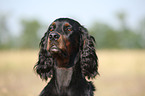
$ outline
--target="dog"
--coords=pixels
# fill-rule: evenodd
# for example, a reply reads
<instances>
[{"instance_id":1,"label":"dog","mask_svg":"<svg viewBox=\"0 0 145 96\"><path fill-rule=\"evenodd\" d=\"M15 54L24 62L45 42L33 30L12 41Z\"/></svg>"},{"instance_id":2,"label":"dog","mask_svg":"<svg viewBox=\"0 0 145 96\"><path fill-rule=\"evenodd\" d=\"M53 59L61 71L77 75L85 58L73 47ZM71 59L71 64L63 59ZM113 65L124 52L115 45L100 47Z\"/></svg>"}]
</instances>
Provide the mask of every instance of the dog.
<instances>
[{"instance_id":1,"label":"dog","mask_svg":"<svg viewBox=\"0 0 145 96\"><path fill-rule=\"evenodd\" d=\"M42 38L40 44L39 60L38 61L34 67L35 70L43 80L47 80L48 78L52 78L51 79L44 89L42 91L39 96L94 96L95 87L91 81L87 81L91 78L95 78L96 75L99 75L98 70L98 57L97 57L94 45L95 41L94 37L89 35L87 29L81 25L80 24L80 23L75 20L68 18L59 18L50 24L50 25L47 31Z\"/></svg>"}]
</instances>

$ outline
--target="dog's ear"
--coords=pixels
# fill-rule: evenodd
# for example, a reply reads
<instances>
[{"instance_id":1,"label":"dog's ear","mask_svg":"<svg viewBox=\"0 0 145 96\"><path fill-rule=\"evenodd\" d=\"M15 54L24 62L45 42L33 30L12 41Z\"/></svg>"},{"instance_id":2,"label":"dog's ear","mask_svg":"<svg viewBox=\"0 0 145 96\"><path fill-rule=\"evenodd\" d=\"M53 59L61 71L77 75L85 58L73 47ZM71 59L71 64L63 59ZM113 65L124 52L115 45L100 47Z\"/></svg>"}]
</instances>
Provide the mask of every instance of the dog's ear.
<instances>
[{"instance_id":1,"label":"dog's ear","mask_svg":"<svg viewBox=\"0 0 145 96\"><path fill-rule=\"evenodd\" d=\"M89 35L87 29L81 26L80 28L81 36L80 45L81 43L80 48L81 46L80 51L80 59L82 74L89 79L92 78L94 78L98 73L99 75L98 70L98 57L97 57L94 45L95 40L94 37Z\"/></svg>"},{"instance_id":2,"label":"dog's ear","mask_svg":"<svg viewBox=\"0 0 145 96\"><path fill-rule=\"evenodd\" d=\"M39 74L41 78L47 80L47 79L52 77L53 73L52 69L53 67L53 61L52 57L48 51L46 50L47 44L48 35L47 31L42 39L41 38L40 47L39 56L37 64L34 66L34 70Z\"/></svg>"}]
</instances>

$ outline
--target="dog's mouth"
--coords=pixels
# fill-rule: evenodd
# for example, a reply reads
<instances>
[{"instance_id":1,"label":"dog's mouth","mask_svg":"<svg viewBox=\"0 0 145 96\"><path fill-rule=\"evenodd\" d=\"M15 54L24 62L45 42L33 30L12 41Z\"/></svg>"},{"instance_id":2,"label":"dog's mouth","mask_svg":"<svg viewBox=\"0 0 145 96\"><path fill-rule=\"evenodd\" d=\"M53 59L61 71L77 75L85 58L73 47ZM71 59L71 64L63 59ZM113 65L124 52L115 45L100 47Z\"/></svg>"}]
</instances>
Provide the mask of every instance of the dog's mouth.
<instances>
[{"instance_id":1,"label":"dog's mouth","mask_svg":"<svg viewBox=\"0 0 145 96\"><path fill-rule=\"evenodd\" d=\"M67 57L68 55L66 51L64 50L62 50L55 45L52 45L49 50L49 51L52 55L56 57L60 56L63 57Z\"/></svg>"},{"instance_id":2,"label":"dog's mouth","mask_svg":"<svg viewBox=\"0 0 145 96\"><path fill-rule=\"evenodd\" d=\"M60 50L56 45L52 45L49 51L54 54L55 53L59 53L60 51Z\"/></svg>"}]
</instances>

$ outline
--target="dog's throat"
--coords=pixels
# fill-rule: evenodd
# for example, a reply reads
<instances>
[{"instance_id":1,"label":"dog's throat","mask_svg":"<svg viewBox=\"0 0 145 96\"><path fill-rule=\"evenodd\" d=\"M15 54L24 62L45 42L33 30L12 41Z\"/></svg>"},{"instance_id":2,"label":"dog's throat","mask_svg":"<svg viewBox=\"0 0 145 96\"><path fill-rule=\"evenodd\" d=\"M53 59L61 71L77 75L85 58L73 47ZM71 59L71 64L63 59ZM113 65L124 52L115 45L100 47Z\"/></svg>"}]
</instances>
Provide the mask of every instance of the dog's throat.
<instances>
[{"instance_id":1,"label":"dog's throat","mask_svg":"<svg viewBox=\"0 0 145 96\"><path fill-rule=\"evenodd\" d=\"M57 67L62 68L66 68L70 67L68 63L69 63L69 59L68 58L70 57L64 58L62 58L58 57L60 58L55 58L55 63Z\"/></svg>"},{"instance_id":2,"label":"dog's throat","mask_svg":"<svg viewBox=\"0 0 145 96\"><path fill-rule=\"evenodd\" d=\"M73 68L56 68L56 82L59 89L57 90L61 90L61 88L67 88L69 85L71 81L73 72Z\"/></svg>"}]
</instances>

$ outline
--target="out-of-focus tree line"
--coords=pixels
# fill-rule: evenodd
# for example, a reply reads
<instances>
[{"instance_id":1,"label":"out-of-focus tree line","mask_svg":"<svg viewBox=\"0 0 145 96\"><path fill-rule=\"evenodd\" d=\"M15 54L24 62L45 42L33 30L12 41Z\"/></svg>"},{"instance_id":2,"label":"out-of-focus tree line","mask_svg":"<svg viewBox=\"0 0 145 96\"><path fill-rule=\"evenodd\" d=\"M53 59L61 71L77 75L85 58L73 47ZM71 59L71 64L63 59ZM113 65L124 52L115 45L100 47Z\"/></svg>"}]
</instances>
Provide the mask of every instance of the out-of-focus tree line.
<instances>
[{"instance_id":1,"label":"out-of-focus tree line","mask_svg":"<svg viewBox=\"0 0 145 96\"><path fill-rule=\"evenodd\" d=\"M138 28L129 28L127 24L126 18L126 14L124 13L119 13L115 16L117 17L119 22L120 22L120 26L119 28L115 28L107 24L100 22L95 21L89 29L88 27L90 34L94 36L96 40L96 45L98 49L144 49L145 47L145 18L142 19L139 23L137 27ZM10 18L6 15L0 14L0 49L35 49L39 48L39 44L40 40L44 33L47 29L47 25L42 24L39 20L33 19L35 20L24 19L20 20L21 28L19 36L16 36L12 35L11 29L8 26L8 18Z\"/></svg>"},{"instance_id":2,"label":"out-of-focus tree line","mask_svg":"<svg viewBox=\"0 0 145 96\"><path fill-rule=\"evenodd\" d=\"M39 48L39 43L43 33L47 30L47 27L44 26L46 25L42 25L40 21L36 19L22 19L20 20L20 24L21 28L18 36L13 35L13 33L9 27L8 26L8 16L6 15L0 15L0 49L35 49ZM45 31L42 28L46 29ZM41 31L43 32L40 32Z\"/></svg>"},{"instance_id":3,"label":"out-of-focus tree line","mask_svg":"<svg viewBox=\"0 0 145 96\"><path fill-rule=\"evenodd\" d=\"M132 29L128 27L126 19L126 14L124 13L118 13L116 17L117 17L120 24L119 28L117 29L110 26L106 24L97 22L93 24L94 25L90 28L89 32L90 30L91 33L95 38L97 42L97 47L101 49L113 49L111 48L116 49L144 49L145 47L145 18L144 18L140 21L139 22L139 26L138 24L137 28L132 28Z\"/></svg>"}]
</instances>

